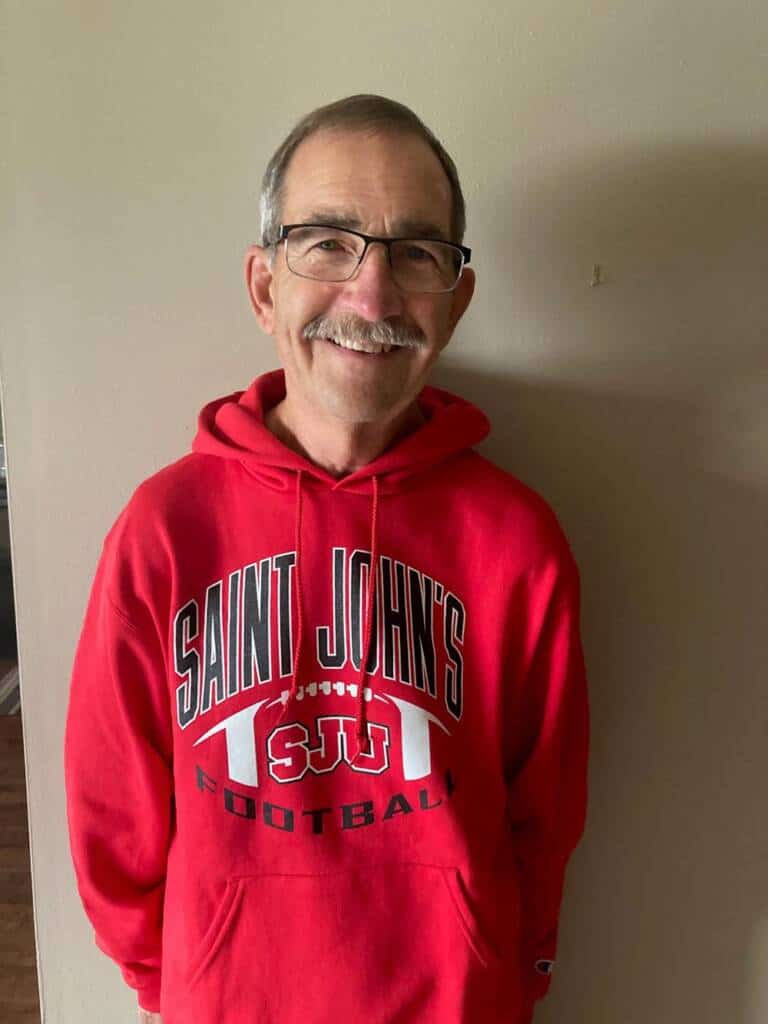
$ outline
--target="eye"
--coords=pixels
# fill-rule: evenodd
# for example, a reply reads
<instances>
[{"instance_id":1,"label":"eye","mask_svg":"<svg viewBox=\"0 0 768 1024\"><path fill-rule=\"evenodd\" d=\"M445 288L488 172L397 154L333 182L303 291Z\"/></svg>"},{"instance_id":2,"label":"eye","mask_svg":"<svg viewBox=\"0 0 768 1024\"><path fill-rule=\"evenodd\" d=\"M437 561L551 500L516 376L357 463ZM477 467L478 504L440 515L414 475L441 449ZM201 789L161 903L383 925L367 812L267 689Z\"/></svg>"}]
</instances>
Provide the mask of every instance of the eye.
<instances>
[{"instance_id":1,"label":"eye","mask_svg":"<svg viewBox=\"0 0 768 1024\"><path fill-rule=\"evenodd\" d=\"M426 262L434 259L432 253L425 249L418 246L409 246L406 253L408 259L414 262Z\"/></svg>"}]
</instances>

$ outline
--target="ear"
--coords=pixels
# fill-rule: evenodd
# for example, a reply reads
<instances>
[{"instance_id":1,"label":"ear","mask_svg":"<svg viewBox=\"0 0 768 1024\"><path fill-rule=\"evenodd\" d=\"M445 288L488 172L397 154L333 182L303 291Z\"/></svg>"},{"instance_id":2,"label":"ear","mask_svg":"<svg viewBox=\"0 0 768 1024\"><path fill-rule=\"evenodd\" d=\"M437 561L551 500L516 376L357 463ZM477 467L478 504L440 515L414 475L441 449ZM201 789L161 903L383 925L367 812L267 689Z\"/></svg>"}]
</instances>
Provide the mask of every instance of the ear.
<instances>
[{"instance_id":1,"label":"ear","mask_svg":"<svg viewBox=\"0 0 768 1024\"><path fill-rule=\"evenodd\" d=\"M476 280L474 270L469 267L465 267L453 294L451 308L449 316L449 338L470 303L474 292Z\"/></svg>"},{"instance_id":2,"label":"ear","mask_svg":"<svg viewBox=\"0 0 768 1024\"><path fill-rule=\"evenodd\" d=\"M246 251L244 262L245 279L250 301L259 324L267 334L272 335L274 324L273 275L268 262L269 252L266 248L256 245L250 245Z\"/></svg>"}]
</instances>

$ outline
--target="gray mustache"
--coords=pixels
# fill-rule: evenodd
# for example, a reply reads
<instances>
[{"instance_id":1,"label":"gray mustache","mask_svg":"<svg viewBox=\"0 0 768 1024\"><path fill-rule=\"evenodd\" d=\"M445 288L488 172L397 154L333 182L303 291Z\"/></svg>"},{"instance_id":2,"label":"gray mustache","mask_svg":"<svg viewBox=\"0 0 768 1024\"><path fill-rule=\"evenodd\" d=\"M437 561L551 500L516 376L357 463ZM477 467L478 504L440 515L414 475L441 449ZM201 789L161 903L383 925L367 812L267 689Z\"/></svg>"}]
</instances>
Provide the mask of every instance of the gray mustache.
<instances>
[{"instance_id":1,"label":"gray mustache","mask_svg":"<svg viewBox=\"0 0 768 1024\"><path fill-rule=\"evenodd\" d=\"M327 338L342 342L348 342L356 340L383 345L395 345L400 347L415 348L422 346L425 342L422 332L416 328L397 326L383 321L371 322L352 316L341 316L337 318L319 317L307 324L303 331L303 337L308 340Z\"/></svg>"}]
</instances>

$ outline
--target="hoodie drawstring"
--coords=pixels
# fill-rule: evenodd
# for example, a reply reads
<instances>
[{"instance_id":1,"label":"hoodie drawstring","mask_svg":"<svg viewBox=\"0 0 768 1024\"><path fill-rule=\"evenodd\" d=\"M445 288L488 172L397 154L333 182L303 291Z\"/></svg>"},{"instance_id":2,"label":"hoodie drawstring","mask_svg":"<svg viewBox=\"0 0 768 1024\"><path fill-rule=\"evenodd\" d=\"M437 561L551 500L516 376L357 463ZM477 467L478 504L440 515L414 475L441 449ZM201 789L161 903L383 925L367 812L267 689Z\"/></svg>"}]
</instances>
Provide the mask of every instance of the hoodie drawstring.
<instances>
[{"instance_id":1,"label":"hoodie drawstring","mask_svg":"<svg viewBox=\"0 0 768 1024\"><path fill-rule=\"evenodd\" d=\"M303 628L303 605L301 587L301 561L300 554L302 514L302 478L303 470L298 469L296 479L296 515L295 524L294 547L296 554L296 572L297 616L296 639L293 663L293 677L290 691L275 725L280 725L290 702L295 696L298 689L299 661L301 652Z\"/></svg>"},{"instance_id":2,"label":"hoodie drawstring","mask_svg":"<svg viewBox=\"0 0 768 1024\"><path fill-rule=\"evenodd\" d=\"M354 763L363 750L368 754L370 747L365 700L365 684L370 648L378 566L377 537L378 502L379 496L377 475L372 475L372 496L370 558L364 632L364 640L358 679L357 750L350 763ZM294 541L296 556L297 623L292 685L276 724L280 723L291 700L295 699L299 684L300 660L303 636L303 605L301 581L302 488L304 470L298 468L296 480L296 516Z\"/></svg>"},{"instance_id":3,"label":"hoodie drawstring","mask_svg":"<svg viewBox=\"0 0 768 1024\"><path fill-rule=\"evenodd\" d=\"M377 570L378 566L377 538L378 486L378 478L373 474L372 484L371 542L370 543L371 557L369 569L368 590L365 621L364 640L358 681L359 693L357 744L357 750L351 762L353 764L364 748L366 754L370 752L370 740L368 729L364 695L372 628L372 613L375 603Z\"/></svg>"}]
</instances>

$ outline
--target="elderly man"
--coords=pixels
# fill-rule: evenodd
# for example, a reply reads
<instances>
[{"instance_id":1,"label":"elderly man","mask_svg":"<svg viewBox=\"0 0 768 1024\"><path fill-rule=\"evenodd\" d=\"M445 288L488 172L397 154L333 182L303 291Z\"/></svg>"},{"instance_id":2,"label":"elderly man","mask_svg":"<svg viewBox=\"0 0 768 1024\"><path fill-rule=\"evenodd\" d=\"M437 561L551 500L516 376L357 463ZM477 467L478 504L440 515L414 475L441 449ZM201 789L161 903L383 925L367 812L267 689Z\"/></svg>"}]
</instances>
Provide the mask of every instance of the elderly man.
<instances>
[{"instance_id":1,"label":"elderly man","mask_svg":"<svg viewBox=\"0 0 768 1024\"><path fill-rule=\"evenodd\" d=\"M471 300L475 281L464 242L464 204L455 165L436 138L407 106L362 94L317 109L298 123L266 168L262 194L262 245L247 249L247 288L259 325L275 342L282 367L203 407L192 452L140 484L104 539L73 668L64 754L71 844L79 889L99 947L116 961L137 995L142 1019L170 1024L502 1024L526 1024L551 981L566 865L585 827L589 703L579 631L579 575L567 541L553 511L538 494L472 449L490 429L484 413L463 398L427 384L429 372Z\"/></svg>"}]
</instances>

